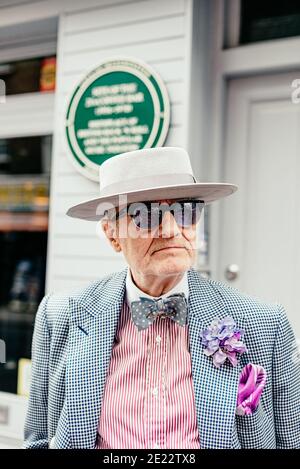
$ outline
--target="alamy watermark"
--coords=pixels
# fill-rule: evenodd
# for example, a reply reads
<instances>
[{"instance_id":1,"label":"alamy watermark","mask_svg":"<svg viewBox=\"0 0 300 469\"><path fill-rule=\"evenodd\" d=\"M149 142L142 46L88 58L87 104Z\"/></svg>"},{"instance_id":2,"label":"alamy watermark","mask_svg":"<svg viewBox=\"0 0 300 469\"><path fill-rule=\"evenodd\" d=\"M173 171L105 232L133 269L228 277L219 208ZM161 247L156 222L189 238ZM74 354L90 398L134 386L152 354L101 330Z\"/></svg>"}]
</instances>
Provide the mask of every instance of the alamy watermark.
<instances>
[{"instance_id":1,"label":"alamy watermark","mask_svg":"<svg viewBox=\"0 0 300 469\"><path fill-rule=\"evenodd\" d=\"M4 80L2 79L0 79L0 104L4 104L6 101L6 85Z\"/></svg>"},{"instance_id":2,"label":"alamy watermark","mask_svg":"<svg viewBox=\"0 0 300 469\"><path fill-rule=\"evenodd\" d=\"M6 363L6 345L4 341L0 339L0 364Z\"/></svg>"},{"instance_id":3,"label":"alamy watermark","mask_svg":"<svg viewBox=\"0 0 300 469\"><path fill-rule=\"evenodd\" d=\"M292 103L297 104L299 104L300 102L300 78L299 78L292 80L291 86L293 89L292 93L291 94L291 99Z\"/></svg>"}]
</instances>

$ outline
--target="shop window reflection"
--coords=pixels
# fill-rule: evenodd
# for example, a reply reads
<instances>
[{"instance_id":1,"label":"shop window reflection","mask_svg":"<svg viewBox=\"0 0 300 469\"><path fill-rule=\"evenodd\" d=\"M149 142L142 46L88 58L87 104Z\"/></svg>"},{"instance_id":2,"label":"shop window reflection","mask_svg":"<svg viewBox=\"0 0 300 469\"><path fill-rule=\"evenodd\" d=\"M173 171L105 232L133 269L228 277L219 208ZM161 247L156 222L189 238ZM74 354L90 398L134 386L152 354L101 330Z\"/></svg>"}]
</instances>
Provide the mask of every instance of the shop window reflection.
<instances>
[{"instance_id":1,"label":"shop window reflection","mask_svg":"<svg viewBox=\"0 0 300 469\"><path fill-rule=\"evenodd\" d=\"M56 59L55 55L50 57L45 57L23 60L7 63L0 63L0 79L4 81L6 86L6 95L14 95L23 93L42 92L48 91L52 93L55 89L56 71Z\"/></svg>"},{"instance_id":2,"label":"shop window reflection","mask_svg":"<svg viewBox=\"0 0 300 469\"><path fill-rule=\"evenodd\" d=\"M17 382L20 375L20 367L31 359L31 346L34 321L37 308L45 292L45 282L48 224L49 192L51 149L52 140L51 136L30 137L0 140L0 339L4 341L6 346L6 362L0 365L0 391L15 393L23 387Z\"/></svg>"}]
</instances>

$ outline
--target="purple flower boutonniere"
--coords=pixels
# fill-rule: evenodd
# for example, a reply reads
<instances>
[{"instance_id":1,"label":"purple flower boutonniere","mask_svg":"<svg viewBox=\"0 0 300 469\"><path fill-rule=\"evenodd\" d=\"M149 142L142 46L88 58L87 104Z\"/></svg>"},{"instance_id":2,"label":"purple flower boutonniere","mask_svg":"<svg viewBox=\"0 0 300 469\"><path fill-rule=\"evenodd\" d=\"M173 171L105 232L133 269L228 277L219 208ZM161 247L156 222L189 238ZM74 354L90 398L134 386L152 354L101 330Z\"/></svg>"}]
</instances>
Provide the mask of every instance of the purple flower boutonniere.
<instances>
[{"instance_id":1,"label":"purple flower boutonniere","mask_svg":"<svg viewBox=\"0 0 300 469\"><path fill-rule=\"evenodd\" d=\"M212 321L211 325L204 329L200 334L202 340L202 344L206 347L204 351L205 355L213 357L213 364L219 368L226 360L227 357L232 365L236 366L238 362L236 354L239 353L247 352L247 349L241 340L244 333L243 329L238 329L233 318L228 316L221 320L218 318Z\"/></svg>"}]
</instances>

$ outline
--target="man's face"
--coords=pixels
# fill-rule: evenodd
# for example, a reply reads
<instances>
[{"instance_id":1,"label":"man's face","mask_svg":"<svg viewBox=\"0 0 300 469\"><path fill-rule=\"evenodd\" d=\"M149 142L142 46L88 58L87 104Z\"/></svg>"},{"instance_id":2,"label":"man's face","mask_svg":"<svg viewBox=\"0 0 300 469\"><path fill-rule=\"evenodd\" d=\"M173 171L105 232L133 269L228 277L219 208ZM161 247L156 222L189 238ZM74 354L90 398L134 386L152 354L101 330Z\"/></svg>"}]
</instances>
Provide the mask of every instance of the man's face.
<instances>
[{"instance_id":1,"label":"man's face","mask_svg":"<svg viewBox=\"0 0 300 469\"><path fill-rule=\"evenodd\" d=\"M113 224L109 221L103 221L102 226L104 231L114 249L118 252L122 251L125 258L132 271L138 272L140 275L163 276L178 274L187 270L191 267L195 259L196 239L196 225L193 224L188 227L179 226L176 222L172 213L166 211L163 216L161 224L155 228L148 230L141 230L136 227L128 213L118 219L117 225L117 229L113 229ZM159 204L168 203L172 204L174 200L158 200ZM128 234L124 237L118 235L123 232Z\"/></svg>"}]
</instances>

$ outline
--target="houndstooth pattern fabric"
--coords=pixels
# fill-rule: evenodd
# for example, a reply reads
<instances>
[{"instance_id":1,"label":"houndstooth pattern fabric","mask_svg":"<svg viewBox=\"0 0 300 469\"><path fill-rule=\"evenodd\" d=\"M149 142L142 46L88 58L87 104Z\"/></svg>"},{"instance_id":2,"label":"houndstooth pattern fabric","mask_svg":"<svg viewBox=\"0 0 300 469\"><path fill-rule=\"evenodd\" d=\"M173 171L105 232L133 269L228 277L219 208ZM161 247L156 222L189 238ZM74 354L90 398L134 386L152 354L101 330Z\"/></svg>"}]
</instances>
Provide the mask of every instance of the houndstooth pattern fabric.
<instances>
[{"instance_id":1,"label":"houndstooth pattern fabric","mask_svg":"<svg viewBox=\"0 0 300 469\"><path fill-rule=\"evenodd\" d=\"M198 426L202 448L300 448L300 358L296 343L295 336L282 305L266 303L219 282L203 278L194 268L188 270L189 294L188 321L193 382ZM103 394L116 328L124 297L127 268L121 271L107 276L90 284L83 289L65 294L49 293L40 303L35 322L32 350L32 380L24 434L24 448L94 448ZM199 333L217 317L221 319L229 315L234 318L238 327L246 331L243 340L249 352L242 354L236 368L227 362L218 369L213 364L211 358L204 355ZM252 415L239 416L235 414L239 377L242 369L248 363L260 364L267 371L267 382L261 397L258 407Z\"/></svg>"}]
</instances>

